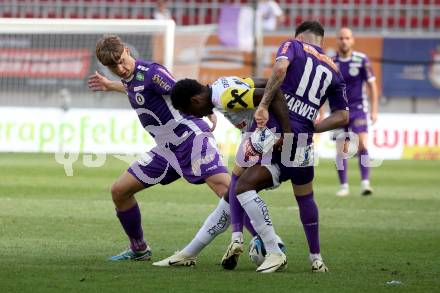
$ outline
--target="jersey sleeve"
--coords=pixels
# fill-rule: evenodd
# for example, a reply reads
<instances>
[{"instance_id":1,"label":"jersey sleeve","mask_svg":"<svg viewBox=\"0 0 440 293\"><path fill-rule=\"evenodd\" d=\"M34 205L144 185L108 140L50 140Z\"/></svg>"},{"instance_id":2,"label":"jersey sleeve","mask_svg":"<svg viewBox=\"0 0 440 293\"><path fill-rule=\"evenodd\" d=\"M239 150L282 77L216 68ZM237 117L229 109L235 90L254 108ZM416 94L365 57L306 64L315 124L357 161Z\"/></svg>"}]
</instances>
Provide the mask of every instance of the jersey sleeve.
<instances>
[{"instance_id":1,"label":"jersey sleeve","mask_svg":"<svg viewBox=\"0 0 440 293\"><path fill-rule=\"evenodd\" d=\"M175 85L176 81L170 72L163 66L158 64L155 64L149 68L146 78L145 82L147 87L148 87L155 92L162 95L169 95L173 86Z\"/></svg>"},{"instance_id":2,"label":"jersey sleeve","mask_svg":"<svg viewBox=\"0 0 440 293\"><path fill-rule=\"evenodd\" d=\"M339 73L337 76L336 82L332 84L331 92L329 94L328 99L331 112L338 110L348 110L348 103L346 91L346 86L345 82L343 78Z\"/></svg>"},{"instance_id":3,"label":"jersey sleeve","mask_svg":"<svg viewBox=\"0 0 440 293\"><path fill-rule=\"evenodd\" d=\"M289 40L282 43L278 50L276 57L276 61L283 59L287 60L290 62L292 62L295 54L294 42Z\"/></svg>"},{"instance_id":4,"label":"jersey sleeve","mask_svg":"<svg viewBox=\"0 0 440 293\"><path fill-rule=\"evenodd\" d=\"M368 58L369 57L365 57L363 61L362 67L364 80L370 82L375 80L375 76L373 72L371 64Z\"/></svg>"}]
</instances>

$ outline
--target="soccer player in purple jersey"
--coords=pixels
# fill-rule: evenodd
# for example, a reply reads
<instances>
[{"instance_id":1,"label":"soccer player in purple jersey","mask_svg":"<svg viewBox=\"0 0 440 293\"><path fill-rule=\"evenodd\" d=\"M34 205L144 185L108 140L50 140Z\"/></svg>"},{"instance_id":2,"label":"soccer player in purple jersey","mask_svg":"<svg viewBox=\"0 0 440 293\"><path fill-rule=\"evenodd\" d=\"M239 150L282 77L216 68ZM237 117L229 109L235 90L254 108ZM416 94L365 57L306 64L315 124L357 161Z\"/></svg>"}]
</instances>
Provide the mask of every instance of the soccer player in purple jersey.
<instances>
[{"instance_id":1,"label":"soccer player in purple jersey","mask_svg":"<svg viewBox=\"0 0 440 293\"><path fill-rule=\"evenodd\" d=\"M350 113L349 118L349 124L343 129L346 133L350 131L358 135L359 140L358 153L358 158L361 177L361 195L371 195L373 191L370 185L369 174L368 136L368 103L366 95L364 91L364 85L366 85L370 99L371 104L370 117L372 123L376 123L378 108L378 95L376 81L369 61L366 55L353 50L354 40L352 31L348 28L341 28L337 37L338 52L333 59L335 63L338 67L347 85L347 95ZM349 188L347 176L347 161L348 141L345 141L343 148L337 150L336 159L337 170L340 183L340 188L335 195L339 196L345 196L349 195ZM335 133L335 139L341 134L342 130Z\"/></svg>"},{"instance_id":2,"label":"soccer player in purple jersey","mask_svg":"<svg viewBox=\"0 0 440 293\"><path fill-rule=\"evenodd\" d=\"M315 132L319 133L344 126L348 121L348 108L344 81L338 69L331 59L323 53L321 48L324 35L324 28L317 21L307 21L296 27L295 38L282 43L278 51L272 74L266 86L264 95L254 116L258 127L271 127L271 121L268 122L268 107L276 92L281 88L287 101L293 137L284 136L283 151L271 166L256 165L245 170L238 180L236 190L238 200L248 215L255 229L263 240L267 253L264 262L257 268L257 272L269 273L285 268L287 264L287 259L278 246L275 233L267 206L257 192L265 188L270 187L273 181L273 172L270 168L278 172L280 182L290 180L299 209L300 216L309 246L309 257L313 272L324 272L328 270L324 263L320 253L318 222L318 208L315 202L313 192L313 179L314 175L312 138ZM326 118L315 124L319 109L328 98L332 113Z\"/></svg>"},{"instance_id":3,"label":"soccer player in purple jersey","mask_svg":"<svg viewBox=\"0 0 440 293\"><path fill-rule=\"evenodd\" d=\"M202 119L183 115L172 107L169 94L176 81L168 70L160 64L132 58L128 49L119 37L113 35L104 37L97 42L96 49L96 54L100 62L112 72L121 78L121 82L117 81L111 81L95 72L89 79L89 86L92 90L117 91L126 93L132 107L136 112L143 126L155 140L157 146L143 155L139 160L135 162L116 180L111 189L112 198L116 208L116 214L130 241L130 247L121 253L110 258L115 261L124 260L148 260L151 256L151 250L144 238L141 222L141 213L135 197L135 193L159 183L163 185L168 184L182 177L191 183L196 184L206 183L221 198L217 207L209 216L192 242L185 248L189 254L193 251L198 251L202 249L217 235L228 228L230 220L230 207L223 197L227 195L230 178L217 150L216 143L207 124ZM196 259L186 258L181 265L193 265Z\"/></svg>"}]
</instances>

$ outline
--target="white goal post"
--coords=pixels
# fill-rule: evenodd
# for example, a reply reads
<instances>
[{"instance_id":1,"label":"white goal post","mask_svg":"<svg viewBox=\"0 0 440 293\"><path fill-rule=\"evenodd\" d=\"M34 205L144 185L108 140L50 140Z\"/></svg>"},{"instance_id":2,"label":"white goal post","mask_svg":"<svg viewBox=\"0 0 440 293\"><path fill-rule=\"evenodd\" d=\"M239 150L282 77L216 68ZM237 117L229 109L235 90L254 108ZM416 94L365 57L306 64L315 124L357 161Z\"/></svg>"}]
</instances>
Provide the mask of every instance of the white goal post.
<instances>
[{"instance_id":1,"label":"white goal post","mask_svg":"<svg viewBox=\"0 0 440 293\"><path fill-rule=\"evenodd\" d=\"M105 34L134 33L144 33L148 32L157 33L163 32L164 36L163 40L164 54L163 65L172 71L173 63L174 48L175 22L172 20L133 20L125 19L121 20L107 19L36 19L14 18L0 18L0 35L3 34Z\"/></svg>"}]
</instances>

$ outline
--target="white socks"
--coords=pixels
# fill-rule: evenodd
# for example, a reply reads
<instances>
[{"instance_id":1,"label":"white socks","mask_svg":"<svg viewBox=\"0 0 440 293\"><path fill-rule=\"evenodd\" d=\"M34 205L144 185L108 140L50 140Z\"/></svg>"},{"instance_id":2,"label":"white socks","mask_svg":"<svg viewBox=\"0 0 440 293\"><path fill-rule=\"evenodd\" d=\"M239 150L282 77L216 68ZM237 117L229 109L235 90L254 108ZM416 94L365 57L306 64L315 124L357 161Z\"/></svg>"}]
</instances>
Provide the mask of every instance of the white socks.
<instances>
[{"instance_id":1,"label":"white socks","mask_svg":"<svg viewBox=\"0 0 440 293\"><path fill-rule=\"evenodd\" d=\"M255 230L261 237L265 246L267 253L282 253L278 245L276 235L270 218L268 209L265 203L261 198L254 189L237 195L238 200L248 215Z\"/></svg>"},{"instance_id":2,"label":"white socks","mask_svg":"<svg viewBox=\"0 0 440 293\"><path fill-rule=\"evenodd\" d=\"M243 243L243 233L241 232L232 232L232 235L231 240L234 241L236 240L240 242L241 243Z\"/></svg>"},{"instance_id":3,"label":"white socks","mask_svg":"<svg viewBox=\"0 0 440 293\"><path fill-rule=\"evenodd\" d=\"M309 259L311 263L316 260L318 260L323 261L323 260L320 253L316 254L314 254L310 253L309 255Z\"/></svg>"},{"instance_id":4,"label":"white socks","mask_svg":"<svg viewBox=\"0 0 440 293\"><path fill-rule=\"evenodd\" d=\"M203 225L197 233L193 240L181 251L184 255L191 256L197 256L203 248L209 244L216 236L226 231L230 224L230 208L229 204L222 198L214 211L208 216Z\"/></svg>"}]
</instances>

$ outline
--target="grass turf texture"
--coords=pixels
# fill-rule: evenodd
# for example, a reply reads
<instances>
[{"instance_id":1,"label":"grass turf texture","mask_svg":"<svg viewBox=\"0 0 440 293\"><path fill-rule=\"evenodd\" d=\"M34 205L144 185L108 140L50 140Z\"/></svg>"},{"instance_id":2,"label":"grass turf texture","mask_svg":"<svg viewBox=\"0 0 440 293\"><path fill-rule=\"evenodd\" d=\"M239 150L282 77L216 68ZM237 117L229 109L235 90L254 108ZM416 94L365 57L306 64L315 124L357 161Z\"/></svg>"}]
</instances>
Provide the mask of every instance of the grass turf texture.
<instances>
[{"instance_id":1,"label":"grass turf texture","mask_svg":"<svg viewBox=\"0 0 440 293\"><path fill-rule=\"evenodd\" d=\"M219 263L230 238L230 230L219 237L199 255L197 266L192 268L154 268L150 262L108 262L106 257L120 252L128 243L115 215L109 192L110 184L127 167L125 163L109 157L104 167L87 169L80 163L74 164L74 177L65 177L62 166L55 162L53 155L0 154L0 292L125 292L131 290L153 292L317 292L438 292L440 285L440 219L439 162L419 161L385 161L381 167L372 170L372 180L376 195L366 198L359 196L359 173L355 159L350 160L349 171L352 194L346 198L337 198L333 195L337 188L336 174L331 161L322 161L316 171L315 194L320 210L321 251L330 270L328 274L311 274L308 261L306 241L299 219L298 210L289 185L285 184L275 191L265 192L263 196L269 207L276 230L287 244L289 267L285 272L267 275L257 274L245 253L235 271L223 271ZM145 191L138 195L142 213L145 234L153 249L153 259L158 260L168 256L188 242L218 201L206 186L194 186L182 181L166 186L158 186ZM402 285L386 285L391 280L401 281Z\"/></svg>"}]
</instances>

